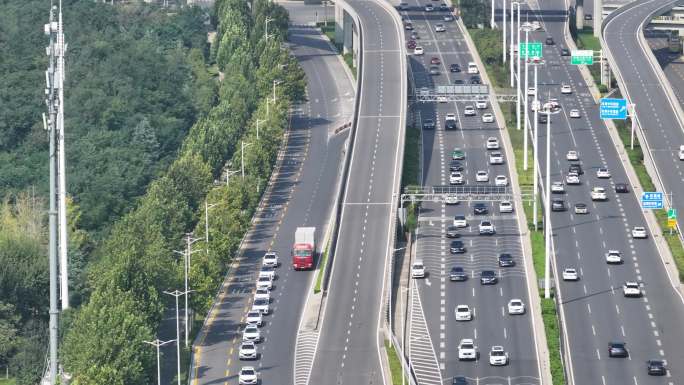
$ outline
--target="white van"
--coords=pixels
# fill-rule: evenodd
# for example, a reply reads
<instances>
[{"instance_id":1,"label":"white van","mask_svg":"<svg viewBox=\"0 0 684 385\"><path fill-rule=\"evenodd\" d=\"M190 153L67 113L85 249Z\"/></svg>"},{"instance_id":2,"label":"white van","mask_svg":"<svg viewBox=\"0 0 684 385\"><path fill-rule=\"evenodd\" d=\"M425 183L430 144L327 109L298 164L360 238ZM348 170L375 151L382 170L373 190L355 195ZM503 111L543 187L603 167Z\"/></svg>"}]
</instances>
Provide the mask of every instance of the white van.
<instances>
[{"instance_id":1,"label":"white van","mask_svg":"<svg viewBox=\"0 0 684 385\"><path fill-rule=\"evenodd\" d=\"M422 260L416 259L413 263L411 267L411 277L414 278L424 278L425 276L425 268Z\"/></svg>"},{"instance_id":2,"label":"white van","mask_svg":"<svg viewBox=\"0 0 684 385\"><path fill-rule=\"evenodd\" d=\"M679 160L684 160L684 145L680 145L678 154L679 158Z\"/></svg>"},{"instance_id":3,"label":"white van","mask_svg":"<svg viewBox=\"0 0 684 385\"><path fill-rule=\"evenodd\" d=\"M477 65L473 62L469 62L468 64L467 71L468 74L478 74L479 72Z\"/></svg>"}]
</instances>

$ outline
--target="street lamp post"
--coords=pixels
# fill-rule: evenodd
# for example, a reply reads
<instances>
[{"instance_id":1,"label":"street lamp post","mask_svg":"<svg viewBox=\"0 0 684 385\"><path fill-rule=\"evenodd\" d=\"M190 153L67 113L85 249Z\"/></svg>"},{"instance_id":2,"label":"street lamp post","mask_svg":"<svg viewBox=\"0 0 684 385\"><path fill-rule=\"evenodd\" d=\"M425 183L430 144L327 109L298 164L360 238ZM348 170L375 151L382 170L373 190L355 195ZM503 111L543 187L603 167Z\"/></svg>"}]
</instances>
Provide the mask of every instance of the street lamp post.
<instances>
[{"instance_id":1,"label":"street lamp post","mask_svg":"<svg viewBox=\"0 0 684 385\"><path fill-rule=\"evenodd\" d=\"M506 22L506 4L507 0L503 0L502 19L503 42L502 46L503 54L503 63L506 63L507 57L506 49L507 45L506 30L507 29Z\"/></svg>"},{"instance_id":2,"label":"street lamp post","mask_svg":"<svg viewBox=\"0 0 684 385\"><path fill-rule=\"evenodd\" d=\"M401 304L402 324L402 335L401 350L402 358L401 362L402 370L402 385L405 385L405 378L406 378L404 361L405 357L404 353L404 349L406 338L405 336L406 332L406 321L407 317L405 316L404 309L404 302L402 301L399 303ZM410 288L401 287L402 296L404 291L408 292Z\"/></svg>"},{"instance_id":3,"label":"street lamp post","mask_svg":"<svg viewBox=\"0 0 684 385\"><path fill-rule=\"evenodd\" d=\"M280 80L276 79L277 80L273 80L273 102L275 105L276 101L276 86L282 83Z\"/></svg>"},{"instance_id":4,"label":"street lamp post","mask_svg":"<svg viewBox=\"0 0 684 385\"><path fill-rule=\"evenodd\" d=\"M551 242L551 235L552 231L551 220L551 214L550 197L551 193L550 188L551 184L550 179L550 150L551 144L550 117L551 109L550 104L545 113L547 114L546 131L546 172L545 195L546 199L545 210L545 219L544 223L545 235L545 296L546 300L550 298L550 264Z\"/></svg>"},{"instance_id":5,"label":"street lamp post","mask_svg":"<svg viewBox=\"0 0 684 385\"><path fill-rule=\"evenodd\" d=\"M260 122L264 122L267 120L265 119L256 119L256 138L258 141L259 137L259 126Z\"/></svg>"},{"instance_id":6,"label":"street lamp post","mask_svg":"<svg viewBox=\"0 0 684 385\"><path fill-rule=\"evenodd\" d=\"M514 85L514 67L515 63L514 56L514 50L516 42L514 40L514 31L517 30L517 42L518 48L520 43L520 3L516 1L511 3L510 38L511 42L510 47L510 83L511 89ZM517 18L518 28L514 29L515 24L514 16L515 14L515 7L517 7ZM520 129L519 124L517 129ZM519 77L519 70L518 75ZM518 113L519 115L519 108Z\"/></svg>"},{"instance_id":7,"label":"street lamp post","mask_svg":"<svg viewBox=\"0 0 684 385\"><path fill-rule=\"evenodd\" d=\"M243 141L241 141L241 176L244 181L245 174L244 167L244 152L245 148L252 144L250 143L246 143Z\"/></svg>"},{"instance_id":8,"label":"street lamp post","mask_svg":"<svg viewBox=\"0 0 684 385\"><path fill-rule=\"evenodd\" d=\"M524 152L523 156L524 162L524 171L528 171L528 153L529 117L527 90L529 86L528 80L529 64L529 28L525 28L525 32L526 54L524 58L525 64L525 73L524 80L525 78L524 88L522 94L520 94L524 99L524 109L525 113L524 126ZM520 70L520 66L518 66L518 70ZM519 56L520 54L520 47L519 49Z\"/></svg>"},{"instance_id":9,"label":"street lamp post","mask_svg":"<svg viewBox=\"0 0 684 385\"><path fill-rule=\"evenodd\" d=\"M188 338L189 333L188 326L189 322L188 311L188 294L194 290L189 290L189 271L191 264L191 255L200 250L191 250L192 244L200 240L200 238L192 238L192 233L186 233L186 250L182 251L174 250L175 253L180 254L184 257L184 303L184 311L185 323L184 327L185 331L185 343L186 349L189 345Z\"/></svg>"},{"instance_id":10,"label":"street lamp post","mask_svg":"<svg viewBox=\"0 0 684 385\"><path fill-rule=\"evenodd\" d=\"M169 343L176 341L178 340L176 340L160 341L158 338L153 341L143 341L144 343L149 344L156 347L157 361L157 381L158 385L161 385L160 356L160 347Z\"/></svg>"},{"instance_id":11,"label":"street lamp post","mask_svg":"<svg viewBox=\"0 0 684 385\"><path fill-rule=\"evenodd\" d=\"M634 104L630 104L631 110L630 118L631 122L631 129L630 146L631 150L634 150L634 140L635 136L636 120L636 105Z\"/></svg>"},{"instance_id":12,"label":"street lamp post","mask_svg":"<svg viewBox=\"0 0 684 385\"><path fill-rule=\"evenodd\" d=\"M234 170L229 170L227 169L225 170L226 174L226 186L228 186L229 182L229 180L230 176L231 176L239 172L240 171Z\"/></svg>"},{"instance_id":13,"label":"street lamp post","mask_svg":"<svg viewBox=\"0 0 684 385\"><path fill-rule=\"evenodd\" d=\"M490 24L490 28L493 29L495 28L495 0L491 0L491 15Z\"/></svg>"},{"instance_id":14,"label":"street lamp post","mask_svg":"<svg viewBox=\"0 0 684 385\"><path fill-rule=\"evenodd\" d=\"M537 96L538 94L538 65L534 65L534 100L533 102L535 107L534 114L534 131L533 135L534 159L533 181L534 189L533 196L534 200L533 205L533 220L535 231L538 229L538 192L539 188L538 183L539 163L538 158L538 114L540 107L540 102Z\"/></svg>"},{"instance_id":15,"label":"street lamp post","mask_svg":"<svg viewBox=\"0 0 684 385\"><path fill-rule=\"evenodd\" d=\"M164 291L165 294L171 295L175 297L176 313L176 329L177 361L177 377L178 385L181 385L180 358L180 336L179 313L179 307L178 298L182 295L187 294L178 290L172 291L174 292Z\"/></svg>"},{"instance_id":16,"label":"street lamp post","mask_svg":"<svg viewBox=\"0 0 684 385\"><path fill-rule=\"evenodd\" d=\"M269 22L273 21L273 19L269 17L266 17L265 20L265 31L264 38L267 39L268 39L268 26Z\"/></svg>"},{"instance_id":17,"label":"street lamp post","mask_svg":"<svg viewBox=\"0 0 684 385\"><path fill-rule=\"evenodd\" d=\"M208 256L209 254L209 220L208 218L209 208L212 208L218 205L216 204L208 204L208 201L205 201L205 234L206 252Z\"/></svg>"}]
</instances>

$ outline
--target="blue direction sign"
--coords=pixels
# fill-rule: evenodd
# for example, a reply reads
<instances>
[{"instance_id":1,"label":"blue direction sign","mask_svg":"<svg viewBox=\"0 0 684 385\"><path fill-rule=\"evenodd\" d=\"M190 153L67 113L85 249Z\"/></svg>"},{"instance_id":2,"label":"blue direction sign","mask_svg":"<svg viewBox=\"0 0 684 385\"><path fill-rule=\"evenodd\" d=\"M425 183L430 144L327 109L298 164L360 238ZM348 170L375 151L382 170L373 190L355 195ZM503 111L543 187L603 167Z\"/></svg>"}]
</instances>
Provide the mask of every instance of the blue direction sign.
<instances>
[{"instance_id":1,"label":"blue direction sign","mask_svg":"<svg viewBox=\"0 0 684 385\"><path fill-rule=\"evenodd\" d=\"M663 192L643 192L641 198L641 205L642 209L660 209L664 208L663 199Z\"/></svg>"},{"instance_id":2,"label":"blue direction sign","mask_svg":"<svg viewBox=\"0 0 684 385\"><path fill-rule=\"evenodd\" d=\"M600 119L619 119L623 120L627 118L627 103L625 99L603 98L600 101Z\"/></svg>"}]
</instances>

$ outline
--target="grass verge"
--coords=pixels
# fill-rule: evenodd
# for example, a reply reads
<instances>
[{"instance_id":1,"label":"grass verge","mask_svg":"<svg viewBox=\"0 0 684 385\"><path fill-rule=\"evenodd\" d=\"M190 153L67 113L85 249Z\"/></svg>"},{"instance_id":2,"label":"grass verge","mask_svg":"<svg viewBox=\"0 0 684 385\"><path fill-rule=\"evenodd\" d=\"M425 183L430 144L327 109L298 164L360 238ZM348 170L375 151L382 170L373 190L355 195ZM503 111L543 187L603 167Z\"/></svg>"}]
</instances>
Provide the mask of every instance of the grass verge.
<instances>
[{"instance_id":1,"label":"grass verge","mask_svg":"<svg viewBox=\"0 0 684 385\"><path fill-rule=\"evenodd\" d=\"M401 384L402 380L402 369L400 361L399 356L391 343L387 340L385 340L385 346L387 353L391 375L391 380L392 384Z\"/></svg>"},{"instance_id":2,"label":"grass verge","mask_svg":"<svg viewBox=\"0 0 684 385\"><path fill-rule=\"evenodd\" d=\"M16 382L15 379L11 378L7 379L0 379L0 385L15 385Z\"/></svg>"},{"instance_id":3,"label":"grass verge","mask_svg":"<svg viewBox=\"0 0 684 385\"><path fill-rule=\"evenodd\" d=\"M421 149L420 130L412 124L408 124L406 131L405 147L403 163L404 165L402 175L402 186L413 185L419 185L420 157Z\"/></svg>"},{"instance_id":4,"label":"grass verge","mask_svg":"<svg viewBox=\"0 0 684 385\"><path fill-rule=\"evenodd\" d=\"M322 256L321 260L319 264L319 271L317 277L316 283L314 287L314 294L316 294L320 292L321 291L322 279L324 275L326 267L328 255L329 247L327 244L322 254Z\"/></svg>"},{"instance_id":5,"label":"grass verge","mask_svg":"<svg viewBox=\"0 0 684 385\"><path fill-rule=\"evenodd\" d=\"M349 68L354 78L355 80L357 76L356 68L353 63L353 56L351 52L349 52L342 55L345 62Z\"/></svg>"},{"instance_id":6,"label":"grass verge","mask_svg":"<svg viewBox=\"0 0 684 385\"><path fill-rule=\"evenodd\" d=\"M560 333L556 311L555 302L553 299L545 299L541 298L542 312L542 316L545 327L546 338L550 355L550 367L552 379L554 385L561 385L565 384L564 371L560 355Z\"/></svg>"},{"instance_id":7,"label":"grass verge","mask_svg":"<svg viewBox=\"0 0 684 385\"><path fill-rule=\"evenodd\" d=\"M600 42L598 38L593 35L593 29L589 27L586 27L582 30L576 32L576 36L574 38L578 49L591 50L597 52L601 50ZM599 86L599 90L603 93L607 92L607 88L601 85L600 72L600 65L598 61L595 64L588 66L590 72L595 83Z\"/></svg>"}]
</instances>

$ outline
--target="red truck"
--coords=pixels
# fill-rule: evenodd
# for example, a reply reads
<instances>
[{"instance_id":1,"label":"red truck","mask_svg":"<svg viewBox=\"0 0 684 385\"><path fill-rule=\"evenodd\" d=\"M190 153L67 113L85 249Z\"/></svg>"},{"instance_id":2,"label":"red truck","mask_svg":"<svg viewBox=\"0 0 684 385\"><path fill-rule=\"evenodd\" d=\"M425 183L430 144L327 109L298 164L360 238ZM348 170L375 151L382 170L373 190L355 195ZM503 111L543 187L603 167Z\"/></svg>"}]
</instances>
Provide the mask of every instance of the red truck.
<instances>
[{"instance_id":1,"label":"red truck","mask_svg":"<svg viewBox=\"0 0 684 385\"><path fill-rule=\"evenodd\" d=\"M315 227L298 227L295 232L295 241L292 250L292 258L293 268L296 270L312 269L314 266L315 242Z\"/></svg>"}]
</instances>

